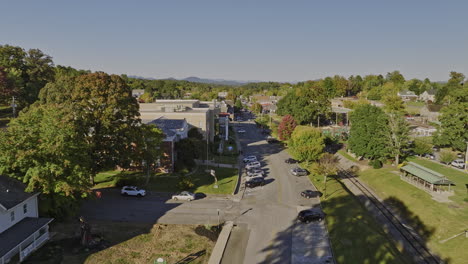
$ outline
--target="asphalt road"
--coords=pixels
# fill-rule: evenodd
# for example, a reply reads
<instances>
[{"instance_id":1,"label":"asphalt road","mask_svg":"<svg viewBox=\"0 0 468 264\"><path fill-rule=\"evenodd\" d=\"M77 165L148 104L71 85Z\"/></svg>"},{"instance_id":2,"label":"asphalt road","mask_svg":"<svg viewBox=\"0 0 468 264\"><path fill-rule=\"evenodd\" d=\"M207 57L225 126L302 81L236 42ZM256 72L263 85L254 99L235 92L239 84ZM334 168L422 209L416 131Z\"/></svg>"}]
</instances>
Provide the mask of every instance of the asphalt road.
<instances>
[{"instance_id":1,"label":"asphalt road","mask_svg":"<svg viewBox=\"0 0 468 264\"><path fill-rule=\"evenodd\" d=\"M256 155L260 160L267 175L266 179L268 183L264 186L246 190L244 196L239 205L239 216L233 219L234 223L241 226L241 228L233 229L232 234L234 242L229 241L222 263L239 263L240 256L244 256L242 263L267 263L271 264L280 263L313 263L331 255L326 230L323 223L302 224L296 221L297 214L300 209L319 206L319 199L305 199L300 196L300 192L306 189L315 190L306 177L298 177L290 175L289 170L297 165L287 164L283 161L290 157L280 144L268 144L258 128L252 123L242 123L242 127L246 130L245 134L239 135L244 155ZM237 241L246 241L243 236L249 236L247 241L242 248ZM312 246L311 236L315 236L315 241L323 243Z\"/></svg>"}]
</instances>

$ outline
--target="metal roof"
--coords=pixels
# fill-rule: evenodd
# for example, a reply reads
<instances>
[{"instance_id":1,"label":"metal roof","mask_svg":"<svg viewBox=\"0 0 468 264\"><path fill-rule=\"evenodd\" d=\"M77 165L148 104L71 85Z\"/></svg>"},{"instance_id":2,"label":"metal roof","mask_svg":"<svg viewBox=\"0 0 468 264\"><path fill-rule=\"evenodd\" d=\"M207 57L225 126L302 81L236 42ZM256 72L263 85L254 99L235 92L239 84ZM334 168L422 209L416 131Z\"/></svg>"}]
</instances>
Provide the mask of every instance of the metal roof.
<instances>
[{"instance_id":1,"label":"metal roof","mask_svg":"<svg viewBox=\"0 0 468 264\"><path fill-rule=\"evenodd\" d=\"M426 181L432 184L441 185L445 185L454 184L453 182L447 179L444 175L417 164L413 162L409 162L408 165L402 167L401 169Z\"/></svg>"}]
</instances>

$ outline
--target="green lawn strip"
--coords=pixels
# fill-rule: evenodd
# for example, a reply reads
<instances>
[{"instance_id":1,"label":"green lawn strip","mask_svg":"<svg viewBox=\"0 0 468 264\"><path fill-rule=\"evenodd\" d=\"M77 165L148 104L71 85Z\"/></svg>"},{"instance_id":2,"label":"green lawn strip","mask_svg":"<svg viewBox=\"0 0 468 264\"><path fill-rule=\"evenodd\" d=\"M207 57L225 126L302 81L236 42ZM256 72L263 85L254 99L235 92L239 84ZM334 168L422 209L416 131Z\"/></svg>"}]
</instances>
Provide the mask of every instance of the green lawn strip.
<instances>
[{"instance_id":1,"label":"green lawn strip","mask_svg":"<svg viewBox=\"0 0 468 264\"><path fill-rule=\"evenodd\" d=\"M348 189L335 178L329 177L327 183L327 198L322 197L321 204L324 211L327 214L326 221L333 250L337 263L412 263L409 257L399 251L394 242L386 235L381 227ZM309 176L314 185L323 192L323 177L319 176Z\"/></svg>"},{"instance_id":2,"label":"green lawn strip","mask_svg":"<svg viewBox=\"0 0 468 264\"><path fill-rule=\"evenodd\" d=\"M150 180L147 186L144 186L146 178L146 174L143 172L127 172L114 171L99 173L96 177L96 184L93 189L104 188L108 188L117 187L117 183L118 179L125 179L130 180L136 185L141 186L147 190L161 192L175 192L180 191L178 184L179 182L179 177L175 175L159 174L150 176ZM222 168L208 167L209 170L214 169L218 180L218 188L213 188L214 182L214 178L207 172L205 172L206 166L200 166L196 172L189 176L194 184L194 187L186 191L201 192L208 194L231 194L234 190L238 175L237 169L229 168Z\"/></svg>"},{"instance_id":3,"label":"green lawn strip","mask_svg":"<svg viewBox=\"0 0 468 264\"><path fill-rule=\"evenodd\" d=\"M429 247L437 254L445 259L450 259L450 263L465 263L468 258L468 239L461 236L444 243L439 242L468 228L468 207L467 203L460 204L452 203L441 203L434 201L428 193L417 188L408 183L401 180L395 169L390 168L376 170L371 168L360 173L360 178L375 190L377 194L398 212L408 220L413 228L423 235Z\"/></svg>"},{"instance_id":4,"label":"green lawn strip","mask_svg":"<svg viewBox=\"0 0 468 264\"><path fill-rule=\"evenodd\" d=\"M349 160L353 161L354 162L358 162L358 160L350 155L345 151L344 150L340 150L337 152Z\"/></svg>"},{"instance_id":5,"label":"green lawn strip","mask_svg":"<svg viewBox=\"0 0 468 264\"><path fill-rule=\"evenodd\" d=\"M468 174L441 164L436 163L431 161L420 158L415 157L408 159L411 161L435 171L440 173L446 176L449 180L453 181L456 185L451 187L454 191L455 195L448 198L461 205L466 204L466 199L468 199L468 191L466 185L468 182Z\"/></svg>"}]
</instances>

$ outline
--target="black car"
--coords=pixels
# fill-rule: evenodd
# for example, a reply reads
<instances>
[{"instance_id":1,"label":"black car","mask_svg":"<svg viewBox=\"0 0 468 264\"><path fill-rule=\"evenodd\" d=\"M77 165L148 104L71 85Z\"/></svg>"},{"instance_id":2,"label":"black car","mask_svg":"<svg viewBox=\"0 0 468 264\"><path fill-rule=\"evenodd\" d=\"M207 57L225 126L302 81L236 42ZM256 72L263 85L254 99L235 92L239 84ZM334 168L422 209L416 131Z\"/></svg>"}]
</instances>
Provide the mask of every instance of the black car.
<instances>
[{"instance_id":1,"label":"black car","mask_svg":"<svg viewBox=\"0 0 468 264\"><path fill-rule=\"evenodd\" d=\"M250 180L245 183L245 186L249 188L253 188L259 186L263 186L265 184L265 180L263 178L259 177L255 178L254 178Z\"/></svg>"},{"instance_id":2,"label":"black car","mask_svg":"<svg viewBox=\"0 0 468 264\"><path fill-rule=\"evenodd\" d=\"M268 144L269 143L275 143L279 141L277 139L270 136L268 136L266 140Z\"/></svg>"},{"instance_id":3,"label":"black car","mask_svg":"<svg viewBox=\"0 0 468 264\"><path fill-rule=\"evenodd\" d=\"M298 220L302 222L307 223L314 221L318 221L318 222L322 221L325 217L326 215L324 212L316 210L312 210L308 209L309 210L304 210L299 212L298 216Z\"/></svg>"},{"instance_id":4,"label":"black car","mask_svg":"<svg viewBox=\"0 0 468 264\"><path fill-rule=\"evenodd\" d=\"M285 160L285 163L292 164L299 162L298 161L292 158L289 158Z\"/></svg>"},{"instance_id":5,"label":"black car","mask_svg":"<svg viewBox=\"0 0 468 264\"><path fill-rule=\"evenodd\" d=\"M301 191L301 196L307 198L313 198L315 193L314 191L310 190L306 190L302 192Z\"/></svg>"}]
</instances>

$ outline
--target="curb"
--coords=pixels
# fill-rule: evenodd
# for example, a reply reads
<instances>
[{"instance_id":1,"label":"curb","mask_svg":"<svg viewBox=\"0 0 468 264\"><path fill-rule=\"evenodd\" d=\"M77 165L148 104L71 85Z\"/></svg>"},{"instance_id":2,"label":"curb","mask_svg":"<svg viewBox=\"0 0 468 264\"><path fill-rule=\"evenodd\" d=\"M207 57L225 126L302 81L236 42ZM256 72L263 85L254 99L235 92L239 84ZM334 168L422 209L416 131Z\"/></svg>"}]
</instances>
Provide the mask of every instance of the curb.
<instances>
[{"instance_id":1,"label":"curb","mask_svg":"<svg viewBox=\"0 0 468 264\"><path fill-rule=\"evenodd\" d=\"M217 264L221 263L222 258L229 238L233 227L233 222L231 221L227 221L224 225L216 243L214 247L211 255L209 259L208 264Z\"/></svg>"}]
</instances>

